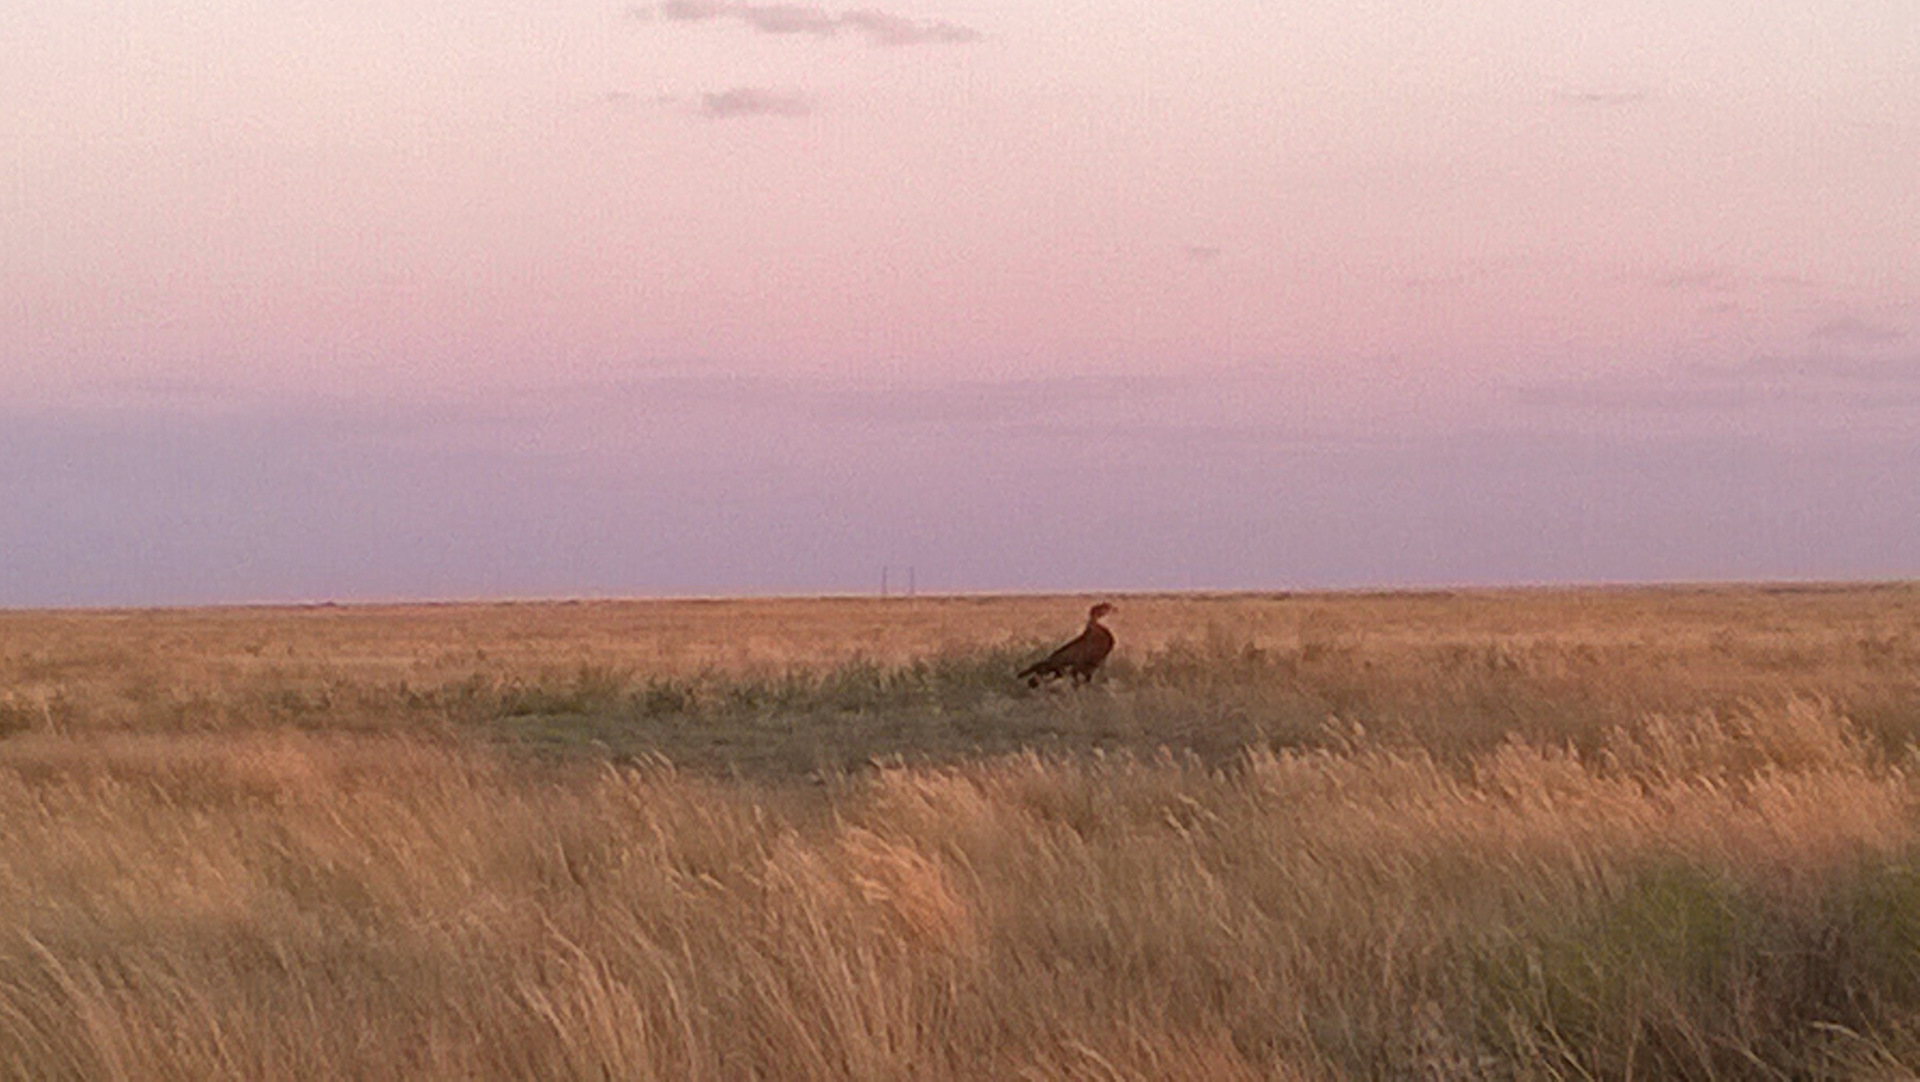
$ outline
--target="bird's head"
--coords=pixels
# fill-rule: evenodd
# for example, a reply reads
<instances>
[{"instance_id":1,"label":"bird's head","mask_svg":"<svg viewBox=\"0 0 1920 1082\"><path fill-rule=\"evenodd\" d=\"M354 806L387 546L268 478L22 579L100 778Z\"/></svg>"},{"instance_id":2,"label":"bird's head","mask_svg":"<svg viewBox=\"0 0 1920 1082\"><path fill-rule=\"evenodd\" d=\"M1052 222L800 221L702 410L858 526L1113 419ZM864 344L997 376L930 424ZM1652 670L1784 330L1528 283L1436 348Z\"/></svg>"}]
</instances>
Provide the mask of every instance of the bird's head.
<instances>
[{"instance_id":1,"label":"bird's head","mask_svg":"<svg viewBox=\"0 0 1920 1082\"><path fill-rule=\"evenodd\" d=\"M1109 603L1104 602L1094 605L1089 611L1089 620L1098 620L1110 614L1115 611L1115 607Z\"/></svg>"}]
</instances>

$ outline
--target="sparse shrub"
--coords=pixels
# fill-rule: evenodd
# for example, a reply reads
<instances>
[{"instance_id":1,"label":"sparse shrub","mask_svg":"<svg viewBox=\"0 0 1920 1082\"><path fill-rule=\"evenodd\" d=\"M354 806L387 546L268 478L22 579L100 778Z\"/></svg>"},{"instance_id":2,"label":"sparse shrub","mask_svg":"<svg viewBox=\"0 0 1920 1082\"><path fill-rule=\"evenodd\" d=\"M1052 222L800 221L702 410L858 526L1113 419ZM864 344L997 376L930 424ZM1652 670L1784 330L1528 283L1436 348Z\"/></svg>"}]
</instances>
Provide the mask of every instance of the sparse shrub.
<instances>
[{"instance_id":1,"label":"sparse shrub","mask_svg":"<svg viewBox=\"0 0 1920 1082\"><path fill-rule=\"evenodd\" d=\"M700 697L692 683L671 678L650 677L638 696L637 705L642 715L651 718L678 716L693 714L699 709Z\"/></svg>"},{"instance_id":2,"label":"sparse shrub","mask_svg":"<svg viewBox=\"0 0 1920 1082\"><path fill-rule=\"evenodd\" d=\"M45 704L31 704L21 698L9 693L0 695L0 738L44 726L48 713Z\"/></svg>"},{"instance_id":3,"label":"sparse shrub","mask_svg":"<svg viewBox=\"0 0 1920 1082\"><path fill-rule=\"evenodd\" d=\"M608 667L583 664L570 673L542 675L534 678L509 680L498 691L500 715L512 718L534 716L602 714L613 710L625 699L629 685L629 677Z\"/></svg>"},{"instance_id":4,"label":"sparse shrub","mask_svg":"<svg viewBox=\"0 0 1920 1082\"><path fill-rule=\"evenodd\" d=\"M1846 972L1839 991L1855 1006L1868 1015L1920 1010L1920 849L1868 858L1836 884L1831 953Z\"/></svg>"}]
</instances>

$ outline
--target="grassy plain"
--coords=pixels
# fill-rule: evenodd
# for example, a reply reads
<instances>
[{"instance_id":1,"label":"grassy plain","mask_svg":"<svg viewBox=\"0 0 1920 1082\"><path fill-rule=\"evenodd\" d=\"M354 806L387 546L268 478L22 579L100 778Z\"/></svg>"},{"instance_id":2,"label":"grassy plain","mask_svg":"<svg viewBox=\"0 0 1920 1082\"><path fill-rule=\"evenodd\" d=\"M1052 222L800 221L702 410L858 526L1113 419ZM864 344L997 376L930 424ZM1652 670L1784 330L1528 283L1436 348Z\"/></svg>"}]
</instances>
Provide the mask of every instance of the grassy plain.
<instances>
[{"instance_id":1,"label":"grassy plain","mask_svg":"<svg viewBox=\"0 0 1920 1082\"><path fill-rule=\"evenodd\" d=\"M1009 678L1016 664L1076 629L1087 598L625 602L0 614L0 1078L370 1077L763 1078L1911 1077L1920 1039L1920 587L1890 586L1121 597L1112 671L1091 690L1030 692Z\"/></svg>"}]
</instances>

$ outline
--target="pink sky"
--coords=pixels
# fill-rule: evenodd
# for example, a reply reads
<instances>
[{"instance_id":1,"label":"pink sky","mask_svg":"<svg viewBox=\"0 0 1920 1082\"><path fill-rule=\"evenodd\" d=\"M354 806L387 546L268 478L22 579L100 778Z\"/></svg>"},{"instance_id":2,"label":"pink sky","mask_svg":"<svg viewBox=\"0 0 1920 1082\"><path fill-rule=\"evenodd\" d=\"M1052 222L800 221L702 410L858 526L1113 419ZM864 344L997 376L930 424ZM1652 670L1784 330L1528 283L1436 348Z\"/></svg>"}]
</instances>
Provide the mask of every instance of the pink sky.
<instances>
[{"instance_id":1,"label":"pink sky","mask_svg":"<svg viewBox=\"0 0 1920 1082\"><path fill-rule=\"evenodd\" d=\"M1228 2L778 4L183 0L169 5L78 1L0 11L0 605L335 597L864 589L881 564L915 564L934 588L1293 586L1465 581L1920 575L1920 422L1920 7L1911 1ZM1051 554L1075 533L1099 533L1099 556L1072 566Z\"/></svg>"}]
</instances>

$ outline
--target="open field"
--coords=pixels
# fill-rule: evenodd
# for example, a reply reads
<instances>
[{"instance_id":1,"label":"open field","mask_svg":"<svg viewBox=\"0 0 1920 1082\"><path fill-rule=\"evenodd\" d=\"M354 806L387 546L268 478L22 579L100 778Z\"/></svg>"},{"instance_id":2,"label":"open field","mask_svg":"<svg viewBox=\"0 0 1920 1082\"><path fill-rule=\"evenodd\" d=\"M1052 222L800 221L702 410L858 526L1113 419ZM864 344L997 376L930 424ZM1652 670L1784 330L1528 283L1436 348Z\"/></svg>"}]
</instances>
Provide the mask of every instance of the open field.
<instances>
[{"instance_id":1,"label":"open field","mask_svg":"<svg viewBox=\"0 0 1920 1082\"><path fill-rule=\"evenodd\" d=\"M1087 598L662 602L0 614L0 1078L575 1077L740 1078L1911 1077L1920 1042L1920 587L1897 586L1120 598L1112 671L1090 690L1030 692L1009 678L1016 664L1077 629Z\"/></svg>"}]
</instances>

